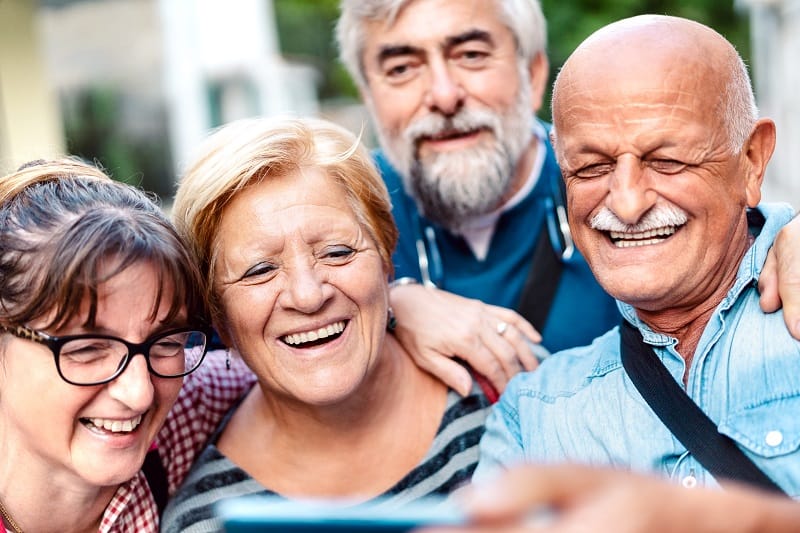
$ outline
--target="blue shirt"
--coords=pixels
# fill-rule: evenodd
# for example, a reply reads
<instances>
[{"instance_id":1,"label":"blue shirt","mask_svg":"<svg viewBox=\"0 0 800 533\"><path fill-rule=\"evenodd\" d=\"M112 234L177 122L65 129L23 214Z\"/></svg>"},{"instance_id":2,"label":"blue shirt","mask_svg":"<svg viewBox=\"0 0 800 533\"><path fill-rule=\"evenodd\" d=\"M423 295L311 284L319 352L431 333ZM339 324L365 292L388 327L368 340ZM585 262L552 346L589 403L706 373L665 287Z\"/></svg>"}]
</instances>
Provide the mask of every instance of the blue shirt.
<instances>
[{"instance_id":1,"label":"blue shirt","mask_svg":"<svg viewBox=\"0 0 800 533\"><path fill-rule=\"evenodd\" d=\"M406 194L400 177L381 152L376 152L375 159L390 193L394 218L399 230L399 242L393 258L396 278L409 276L421 281L418 246L424 246L430 262L433 280L439 288L491 304L516 309L530 269L543 224L554 215L554 193L560 185L561 176L549 140L545 138L546 154L541 173L533 190L522 202L502 214L497 222L486 259L476 259L466 240L421 216L412 197ZM543 345L552 352L571 347L584 345L619 322L620 317L613 299L599 286L583 257L576 251L570 260L562 261L562 271L553 303L542 331Z\"/></svg>"},{"instance_id":2,"label":"blue shirt","mask_svg":"<svg viewBox=\"0 0 800 533\"><path fill-rule=\"evenodd\" d=\"M656 417L625 373L620 358L620 334L616 327L589 346L568 350L546 360L537 371L518 375L510 383L489 418L480 449L481 458L474 480L484 479L499 467L519 462L553 462L570 461L596 465L616 465L638 471L659 473L687 484L717 485L714 479ZM800 343L789 335L781 312L765 314L759 309L757 280L776 233L793 215L789 205L772 205L758 208L767 218L756 240L743 258L733 286L715 310L700 339L688 377L686 392L718 426L719 431L731 437L753 461L791 496L800 498ZM683 360L675 349L676 338L654 332L637 318L634 308L620 303L621 314L639 329L677 382L682 383L685 368Z\"/></svg>"}]
</instances>

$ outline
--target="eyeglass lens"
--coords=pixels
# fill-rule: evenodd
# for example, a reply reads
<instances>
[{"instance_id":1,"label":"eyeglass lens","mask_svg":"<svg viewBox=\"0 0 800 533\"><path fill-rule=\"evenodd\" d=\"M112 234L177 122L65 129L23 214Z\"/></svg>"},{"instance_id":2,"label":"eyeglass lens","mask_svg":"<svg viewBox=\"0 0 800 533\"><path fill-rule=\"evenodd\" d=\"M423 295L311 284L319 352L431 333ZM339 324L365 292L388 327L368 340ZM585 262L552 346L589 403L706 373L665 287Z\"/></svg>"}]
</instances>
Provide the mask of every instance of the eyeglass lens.
<instances>
[{"instance_id":1,"label":"eyeglass lens","mask_svg":"<svg viewBox=\"0 0 800 533\"><path fill-rule=\"evenodd\" d=\"M125 362L128 352L128 347L117 339L99 338L74 339L62 344L59 355L59 366L63 377L74 383L89 384L105 381L112 377ZM155 339L149 346L149 363L153 371L159 375L166 377L180 376L192 371L199 365L204 355L206 343L206 334L199 331L183 331Z\"/></svg>"}]
</instances>

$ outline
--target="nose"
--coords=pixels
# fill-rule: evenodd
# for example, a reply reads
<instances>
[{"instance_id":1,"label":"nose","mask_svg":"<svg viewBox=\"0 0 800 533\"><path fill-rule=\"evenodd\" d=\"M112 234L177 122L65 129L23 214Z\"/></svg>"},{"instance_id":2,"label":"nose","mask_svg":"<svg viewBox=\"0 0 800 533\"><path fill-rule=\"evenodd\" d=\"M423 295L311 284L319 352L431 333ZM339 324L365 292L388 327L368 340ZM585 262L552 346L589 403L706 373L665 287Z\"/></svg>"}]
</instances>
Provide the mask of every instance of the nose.
<instances>
[{"instance_id":1,"label":"nose","mask_svg":"<svg viewBox=\"0 0 800 533\"><path fill-rule=\"evenodd\" d=\"M318 311L323 305L327 299L326 292L327 283L325 279L325 274L321 271L324 267L315 268L315 265L301 262L286 271L285 283L281 290L279 302L284 308L296 310L308 314Z\"/></svg>"},{"instance_id":2,"label":"nose","mask_svg":"<svg viewBox=\"0 0 800 533\"><path fill-rule=\"evenodd\" d=\"M606 205L621 221L631 225L635 224L655 205L657 198L657 193L652 189L646 168L638 157L628 154L618 157L614 171L610 179L609 192L606 201Z\"/></svg>"},{"instance_id":3,"label":"nose","mask_svg":"<svg viewBox=\"0 0 800 533\"><path fill-rule=\"evenodd\" d=\"M438 112L446 116L450 116L458 112L464 103L465 92L460 82L454 75L446 61L432 61L430 65L430 79L425 102L429 110Z\"/></svg>"},{"instance_id":4,"label":"nose","mask_svg":"<svg viewBox=\"0 0 800 533\"><path fill-rule=\"evenodd\" d=\"M154 394L154 389L151 376L149 372L145 358L139 354L132 354L127 367L119 376L108 384L108 388L112 397L121 402L134 411L145 411L152 405Z\"/></svg>"}]
</instances>

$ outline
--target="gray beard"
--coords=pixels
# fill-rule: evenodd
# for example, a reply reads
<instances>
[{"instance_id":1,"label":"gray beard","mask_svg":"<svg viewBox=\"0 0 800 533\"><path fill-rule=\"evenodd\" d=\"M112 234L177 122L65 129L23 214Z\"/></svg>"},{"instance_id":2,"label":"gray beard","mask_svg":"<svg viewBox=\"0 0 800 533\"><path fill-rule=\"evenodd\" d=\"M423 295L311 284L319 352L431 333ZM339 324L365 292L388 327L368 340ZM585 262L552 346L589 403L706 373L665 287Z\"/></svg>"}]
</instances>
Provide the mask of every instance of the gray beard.
<instances>
[{"instance_id":1,"label":"gray beard","mask_svg":"<svg viewBox=\"0 0 800 533\"><path fill-rule=\"evenodd\" d=\"M419 210L425 217L455 233L459 233L472 220L498 208L511 187L517 164L530 143L532 114L530 81L521 73L521 83L515 103L502 113L478 108L463 108L450 118L435 112L417 120L399 135L377 128L380 143L390 162L400 173L406 192L414 198ZM474 148L432 154L424 160L420 158L417 148L420 139L446 131L470 132L483 129L492 133L492 139Z\"/></svg>"},{"instance_id":2,"label":"gray beard","mask_svg":"<svg viewBox=\"0 0 800 533\"><path fill-rule=\"evenodd\" d=\"M409 173L408 185L421 213L430 220L454 232L458 233L470 220L490 212L500 205L510 186L514 172L516 159L503 145L483 146L477 149L449 152L438 154L427 163L415 157Z\"/></svg>"}]
</instances>

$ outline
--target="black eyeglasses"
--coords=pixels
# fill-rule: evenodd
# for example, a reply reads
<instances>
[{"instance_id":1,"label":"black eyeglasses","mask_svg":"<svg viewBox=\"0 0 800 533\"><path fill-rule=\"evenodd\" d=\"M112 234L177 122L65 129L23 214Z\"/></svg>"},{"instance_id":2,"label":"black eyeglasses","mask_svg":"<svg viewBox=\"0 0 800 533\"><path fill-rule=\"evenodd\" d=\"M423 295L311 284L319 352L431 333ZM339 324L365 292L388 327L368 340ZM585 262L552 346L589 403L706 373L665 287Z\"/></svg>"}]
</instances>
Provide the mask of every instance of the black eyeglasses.
<instances>
[{"instance_id":1,"label":"black eyeglasses","mask_svg":"<svg viewBox=\"0 0 800 533\"><path fill-rule=\"evenodd\" d=\"M176 378L184 376L197 369L205 356L211 335L210 330L190 328L173 329L154 336L141 343L132 343L113 336L93 334L70 335L57 337L23 326L11 327L0 325L0 330L21 338L45 345L52 351L57 370L62 379L71 384L81 386L100 385L114 380L124 372L135 354L142 354L146 359L149 373L164 378Z\"/></svg>"}]
</instances>

